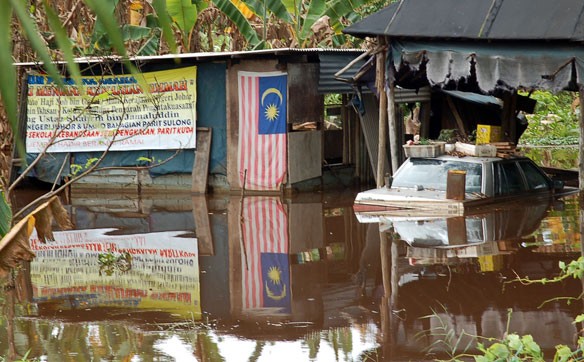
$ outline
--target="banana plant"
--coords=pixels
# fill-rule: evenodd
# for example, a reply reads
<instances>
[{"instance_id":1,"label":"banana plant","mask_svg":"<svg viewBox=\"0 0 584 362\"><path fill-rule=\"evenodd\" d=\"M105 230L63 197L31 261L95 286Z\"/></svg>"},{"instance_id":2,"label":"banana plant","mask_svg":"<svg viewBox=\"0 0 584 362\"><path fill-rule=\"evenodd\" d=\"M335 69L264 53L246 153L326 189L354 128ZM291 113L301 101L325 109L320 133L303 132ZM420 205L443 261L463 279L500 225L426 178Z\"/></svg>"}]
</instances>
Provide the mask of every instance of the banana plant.
<instances>
[{"instance_id":1,"label":"banana plant","mask_svg":"<svg viewBox=\"0 0 584 362\"><path fill-rule=\"evenodd\" d=\"M0 239L4 237L9 231L11 227L12 219L12 211L6 199L3 191L0 191Z\"/></svg>"},{"instance_id":2,"label":"banana plant","mask_svg":"<svg viewBox=\"0 0 584 362\"><path fill-rule=\"evenodd\" d=\"M260 39L257 33L248 19L236 5L231 0L212 0L214 5L233 22L252 49L261 49L265 47L265 41Z\"/></svg>"},{"instance_id":3,"label":"banana plant","mask_svg":"<svg viewBox=\"0 0 584 362\"><path fill-rule=\"evenodd\" d=\"M358 19L356 10L368 2L364 0L312 0L308 1L288 0L242 0L263 23L263 36L260 42L257 34L250 22L232 2L236 0L212 0L215 6L220 10L235 24L251 46L257 48L259 44L266 42L266 27L269 23L269 19L273 18L290 25L295 42L301 47L305 46L313 35L312 26L324 16L328 16L331 25L338 39L338 43L342 44L345 36L340 33L343 28L341 20L352 19Z\"/></svg>"},{"instance_id":4,"label":"banana plant","mask_svg":"<svg viewBox=\"0 0 584 362\"><path fill-rule=\"evenodd\" d=\"M164 25L168 27L167 33L172 35L172 31L165 4L164 2L156 1L151 6L160 6L163 16L156 14L148 14L146 17L146 22L145 26L130 23L121 25L120 30L122 43L125 47L129 44L140 44L140 47L134 51L135 55L141 55L145 56L158 54L161 44ZM106 55L111 53L115 49L113 41L121 41L113 38L107 28L112 25L106 22L114 18L114 12L120 0L102 0L101 5L104 17L97 17L95 23L89 47L82 49L78 49L80 53L87 55ZM168 44L174 44L173 40Z\"/></svg>"},{"instance_id":5,"label":"banana plant","mask_svg":"<svg viewBox=\"0 0 584 362\"><path fill-rule=\"evenodd\" d=\"M166 2L168 14L180 31L183 49L189 49L189 45L191 42L192 33L194 29L199 11L206 7L206 4L202 2L196 3L191 2L191 0L167 0Z\"/></svg>"}]
</instances>

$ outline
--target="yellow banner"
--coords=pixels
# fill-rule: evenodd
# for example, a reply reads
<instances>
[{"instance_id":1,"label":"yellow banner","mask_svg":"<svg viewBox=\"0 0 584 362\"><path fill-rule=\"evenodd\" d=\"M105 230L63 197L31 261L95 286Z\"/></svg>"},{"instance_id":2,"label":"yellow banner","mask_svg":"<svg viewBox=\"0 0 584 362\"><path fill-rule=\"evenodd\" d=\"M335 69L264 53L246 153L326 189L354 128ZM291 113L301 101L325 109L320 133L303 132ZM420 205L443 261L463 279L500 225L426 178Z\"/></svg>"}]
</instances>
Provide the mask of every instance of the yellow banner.
<instances>
[{"instance_id":1,"label":"yellow banner","mask_svg":"<svg viewBox=\"0 0 584 362\"><path fill-rule=\"evenodd\" d=\"M201 314L198 251L197 239L183 236L188 231L171 231L124 235L109 235L114 229L91 229L54 232L55 241L45 243L40 243L35 231L31 236L30 245L36 256L31 263L31 276L34 300L68 300L73 294L80 305L87 307L106 306L132 306L140 308L156 307L169 312L199 318ZM100 264L100 255L108 255L113 260L111 264ZM116 256L128 255L123 263L115 260Z\"/></svg>"},{"instance_id":2,"label":"yellow banner","mask_svg":"<svg viewBox=\"0 0 584 362\"><path fill-rule=\"evenodd\" d=\"M197 67L189 67L153 72L141 73L143 79L139 80L130 75L82 77L83 87L76 87L70 79L65 79L67 86L60 90L49 76L33 74L28 75L27 120L27 131L26 148L28 153L38 153L47 148L47 152L77 152L110 150L175 149L195 148L196 133L196 85ZM141 89L144 84L148 85L149 90Z\"/></svg>"}]
</instances>

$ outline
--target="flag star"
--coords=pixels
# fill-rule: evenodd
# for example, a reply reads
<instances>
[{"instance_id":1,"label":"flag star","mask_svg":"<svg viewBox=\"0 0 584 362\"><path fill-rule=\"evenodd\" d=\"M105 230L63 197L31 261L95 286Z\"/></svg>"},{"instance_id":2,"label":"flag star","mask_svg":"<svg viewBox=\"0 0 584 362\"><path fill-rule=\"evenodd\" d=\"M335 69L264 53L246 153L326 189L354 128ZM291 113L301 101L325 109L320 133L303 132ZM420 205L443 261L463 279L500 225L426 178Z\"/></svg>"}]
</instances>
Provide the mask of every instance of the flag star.
<instances>
[{"instance_id":1,"label":"flag star","mask_svg":"<svg viewBox=\"0 0 584 362\"><path fill-rule=\"evenodd\" d=\"M271 121L275 120L278 116L279 115L279 111L278 107L274 104L270 104L266 107L265 111L265 115L267 120Z\"/></svg>"}]
</instances>

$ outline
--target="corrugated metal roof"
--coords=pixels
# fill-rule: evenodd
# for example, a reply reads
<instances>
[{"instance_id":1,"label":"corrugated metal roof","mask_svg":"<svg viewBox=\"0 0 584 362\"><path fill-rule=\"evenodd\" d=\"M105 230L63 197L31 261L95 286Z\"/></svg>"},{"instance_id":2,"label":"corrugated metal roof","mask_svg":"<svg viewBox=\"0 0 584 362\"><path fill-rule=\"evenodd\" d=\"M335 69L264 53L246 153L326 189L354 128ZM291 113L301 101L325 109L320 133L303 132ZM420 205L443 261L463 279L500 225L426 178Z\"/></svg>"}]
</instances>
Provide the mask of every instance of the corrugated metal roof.
<instances>
[{"instance_id":1,"label":"corrugated metal roof","mask_svg":"<svg viewBox=\"0 0 584 362\"><path fill-rule=\"evenodd\" d=\"M319 93L352 93L353 89L351 84L336 79L335 74L356 58L366 51L359 49L333 49L311 48L306 49L292 48L281 48L279 49L273 49L249 51L202 53L169 54L153 56L139 56L130 58L131 61L142 62L171 61L178 60L211 61L237 59L249 59L266 56L271 57L281 57L292 56L302 54L312 54L317 55L320 63L319 85L318 89ZM101 62L105 60L116 61L121 61L120 57L114 56L110 57L78 58L75 60L80 64L93 64ZM364 60L357 63L347 71L347 75L354 75L366 61ZM16 63L17 66L30 67L42 65L42 63L34 62L28 62L26 63ZM57 64L65 64L63 60Z\"/></svg>"},{"instance_id":2,"label":"corrugated metal roof","mask_svg":"<svg viewBox=\"0 0 584 362\"><path fill-rule=\"evenodd\" d=\"M353 93L353 84L336 79L335 74L345 67L359 55L343 54L319 54L320 66L318 92L322 94L333 93ZM349 78L359 71L359 69L365 64L366 59L357 62L344 73L344 78Z\"/></svg>"},{"instance_id":3,"label":"corrugated metal roof","mask_svg":"<svg viewBox=\"0 0 584 362\"><path fill-rule=\"evenodd\" d=\"M584 0L494 0L490 1L480 0L401 0L346 28L345 33L363 37L368 36L384 35L392 37L441 38L487 40L519 40L538 41L555 40L580 41L584 39Z\"/></svg>"},{"instance_id":4,"label":"corrugated metal roof","mask_svg":"<svg viewBox=\"0 0 584 362\"><path fill-rule=\"evenodd\" d=\"M145 61L168 60L182 59L203 60L211 60L251 58L259 56L277 56L296 55L305 53L322 54L338 54L353 55L357 56L364 52L362 49L336 49L314 48L279 48L277 49L271 49L248 51L218 52L185 53L177 54L168 54L152 56L140 56L130 57L130 61ZM86 57L76 58L76 63L99 63L105 60L116 61L120 61L122 58L118 56L111 56L107 57ZM14 64L17 66L37 66L42 65L42 62L23 62ZM58 61L57 64L64 64L66 61Z\"/></svg>"}]
</instances>

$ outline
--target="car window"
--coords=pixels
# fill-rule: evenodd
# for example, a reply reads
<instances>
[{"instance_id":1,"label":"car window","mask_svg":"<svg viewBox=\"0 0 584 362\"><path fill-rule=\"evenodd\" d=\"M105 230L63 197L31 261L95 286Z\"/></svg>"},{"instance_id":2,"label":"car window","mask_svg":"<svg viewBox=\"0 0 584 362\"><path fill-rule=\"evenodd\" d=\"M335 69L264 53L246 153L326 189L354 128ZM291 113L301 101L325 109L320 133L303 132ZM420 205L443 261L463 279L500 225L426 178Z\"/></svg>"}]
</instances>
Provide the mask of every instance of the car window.
<instances>
[{"instance_id":1,"label":"car window","mask_svg":"<svg viewBox=\"0 0 584 362\"><path fill-rule=\"evenodd\" d=\"M495 164L495 195L506 195L525 191L525 187L521 173L521 170L517 166L515 162L500 162Z\"/></svg>"},{"instance_id":2,"label":"car window","mask_svg":"<svg viewBox=\"0 0 584 362\"><path fill-rule=\"evenodd\" d=\"M531 190L549 190L551 186L549 180L545 174L532 163L528 161L520 161L519 165L522 169L528 184L528 188Z\"/></svg>"},{"instance_id":3,"label":"car window","mask_svg":"<svg viewBox=\"0 0 584 362\"><path fill-rule=\"evenodd\" d=\"M449 170L457 170L466 172L466 182L465 191L468 193L477 192L481 192L482 178L482 164L451 160L429 159L421 159L411 158L404 165L395 176L392 183L392 187L407 187L411 188L422 185L424 189L429 189L446 191L446 185L447 175Z\"/></svg>"}]
</instances>

